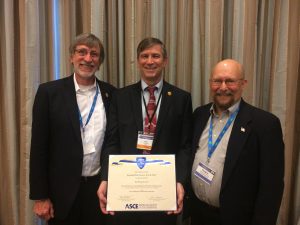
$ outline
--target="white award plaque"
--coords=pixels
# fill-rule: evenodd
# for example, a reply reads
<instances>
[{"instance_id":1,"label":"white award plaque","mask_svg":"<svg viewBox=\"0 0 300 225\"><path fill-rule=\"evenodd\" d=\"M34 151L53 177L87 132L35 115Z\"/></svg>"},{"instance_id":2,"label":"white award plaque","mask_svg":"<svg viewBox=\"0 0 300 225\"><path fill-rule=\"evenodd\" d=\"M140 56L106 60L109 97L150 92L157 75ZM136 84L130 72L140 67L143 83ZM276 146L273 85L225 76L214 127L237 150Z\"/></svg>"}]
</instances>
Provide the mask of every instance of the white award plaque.
<instances>
[{"instance_id":1,"label":"white award plaque","mask_svg":"<svg viewBox=\"0 0 300 225\"><path fill-rule=\"evenodd\" d=\"M177 209L176 198L176 187L175 164L175 155L110 155L109 158L108 184L107 195L107 211L172 211Z\"/></svg>"}]
</instances>

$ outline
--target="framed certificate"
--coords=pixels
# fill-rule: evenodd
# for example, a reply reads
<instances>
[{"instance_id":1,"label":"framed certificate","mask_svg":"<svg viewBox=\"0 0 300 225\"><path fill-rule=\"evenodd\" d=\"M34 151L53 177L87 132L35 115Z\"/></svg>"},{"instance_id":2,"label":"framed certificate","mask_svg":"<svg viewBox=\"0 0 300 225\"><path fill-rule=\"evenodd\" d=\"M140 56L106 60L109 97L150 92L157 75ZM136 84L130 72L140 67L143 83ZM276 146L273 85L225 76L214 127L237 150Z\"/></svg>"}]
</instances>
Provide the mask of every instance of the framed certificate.
<instances>
[{"instance_id":1,"label":"framed certificate","mask_svg":"<svg viewBox=\"0 0 300 225\"><path fill-rule=\"evenodd\" d=\"M176 187L175 164L175 155L110 155L109 160L108 182L107 197L107 211L172 211L177 209L176 198Z\"/></svg>"}]
</instances>

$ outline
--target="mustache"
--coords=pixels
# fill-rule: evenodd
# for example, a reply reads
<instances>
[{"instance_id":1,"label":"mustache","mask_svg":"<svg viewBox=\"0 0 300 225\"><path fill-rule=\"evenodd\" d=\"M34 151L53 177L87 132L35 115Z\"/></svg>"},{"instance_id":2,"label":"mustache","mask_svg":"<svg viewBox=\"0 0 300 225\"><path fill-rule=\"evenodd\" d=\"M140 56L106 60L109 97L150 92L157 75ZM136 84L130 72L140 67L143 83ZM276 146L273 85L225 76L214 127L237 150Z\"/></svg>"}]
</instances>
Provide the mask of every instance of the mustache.
<instances>
[{"instance_id":1,"label":"mustache","mask_svg":"<svg viewBox=\"0 0 300 225\"><path fill-rule=\"evenodd\" d=\"M233 96L232 92L228 90L226 91L220 91L220 90L216 92L216 96Z\"/></svg>"},{"instance_id":2,"label":"mustache","mask_svg":"<svg viewBox=\"0 0 300 225\"><path fill-rule=\"evenodd\" d=\"M80 62L81 65L90 66L95 66L93 62L89 63L89 62L82 61L84 62Z\"/></svg>"}]
</instances>

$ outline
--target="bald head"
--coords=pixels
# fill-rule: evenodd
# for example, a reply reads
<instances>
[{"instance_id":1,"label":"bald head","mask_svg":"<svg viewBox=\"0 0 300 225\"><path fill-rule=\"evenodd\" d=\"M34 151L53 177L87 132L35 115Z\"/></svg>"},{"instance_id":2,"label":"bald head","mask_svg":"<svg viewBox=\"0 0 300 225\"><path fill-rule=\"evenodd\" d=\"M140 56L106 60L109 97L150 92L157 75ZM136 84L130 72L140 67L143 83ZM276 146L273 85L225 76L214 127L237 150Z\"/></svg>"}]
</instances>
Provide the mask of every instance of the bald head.
<instances>
[{"instance_id":1,"label":"bald head","mask_svg":"<svg viewBox=\"0 0 300 225\"><path fill-rule=\"evenodd\" d=\"M242 65L238 61L231 59L226 59L217 63L212 70L211 74L211 78L212 78L214 74L221 70L222 71L229 71L229 70L237 76L236 79L244 79L244 69Z\"/></svg>"}]
</instances>

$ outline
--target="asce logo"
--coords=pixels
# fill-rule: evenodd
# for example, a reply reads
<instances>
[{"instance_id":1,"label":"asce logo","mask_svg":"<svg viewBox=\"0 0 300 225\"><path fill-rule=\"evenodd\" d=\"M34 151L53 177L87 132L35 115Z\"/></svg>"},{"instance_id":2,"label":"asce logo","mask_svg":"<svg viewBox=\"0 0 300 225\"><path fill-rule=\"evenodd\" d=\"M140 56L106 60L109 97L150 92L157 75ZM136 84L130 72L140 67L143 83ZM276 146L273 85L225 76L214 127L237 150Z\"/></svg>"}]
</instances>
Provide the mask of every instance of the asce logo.
<instances>
[{"instance_id":1,"label":"asce logo","mask_svg":"<svg viewBox=\"0 0 300 225\"><path fill-rule=\"evenodd\" d=\"M125 209L138 209L138 204L126 204L125 207Z\"/></svg>"}]
</instances>

